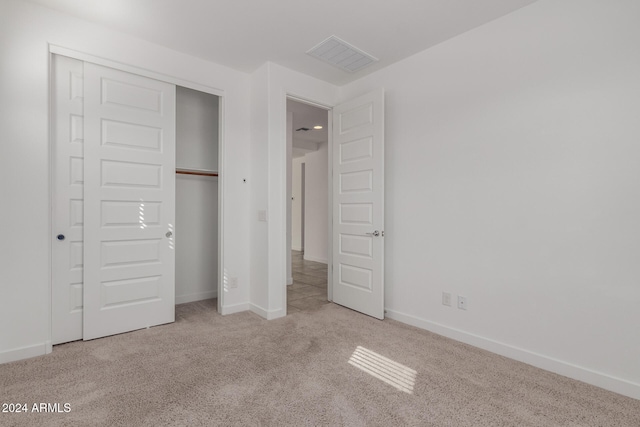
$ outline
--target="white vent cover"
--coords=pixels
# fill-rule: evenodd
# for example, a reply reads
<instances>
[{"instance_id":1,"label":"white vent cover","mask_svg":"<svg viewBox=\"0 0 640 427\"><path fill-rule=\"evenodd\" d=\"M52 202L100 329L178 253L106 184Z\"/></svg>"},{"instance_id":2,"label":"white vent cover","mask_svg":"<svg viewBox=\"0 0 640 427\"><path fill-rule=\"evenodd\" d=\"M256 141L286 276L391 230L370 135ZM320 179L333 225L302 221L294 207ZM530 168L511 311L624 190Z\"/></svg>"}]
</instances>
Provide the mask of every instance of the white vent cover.
<instances>
[{"instance_id":1,"label":"white vent cover","mask_svg":"<svg viewBox=\"0 0 640 427\"><path fill-rule=\"evenodd\" d=\"M378 59L349 44L335 36L331 36L308 51L306 53L323 61L349 72L356 72L378 60Z\"/></svg>"}]
</instances>

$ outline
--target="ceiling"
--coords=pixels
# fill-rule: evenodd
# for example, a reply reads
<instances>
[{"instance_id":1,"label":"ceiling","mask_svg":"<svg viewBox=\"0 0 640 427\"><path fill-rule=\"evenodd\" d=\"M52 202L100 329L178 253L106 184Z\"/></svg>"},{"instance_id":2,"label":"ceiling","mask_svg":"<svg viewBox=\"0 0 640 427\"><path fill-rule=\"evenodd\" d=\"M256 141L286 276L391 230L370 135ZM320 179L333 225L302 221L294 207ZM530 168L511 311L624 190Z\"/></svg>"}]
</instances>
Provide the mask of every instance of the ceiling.
<instances>
[{"instance_id":1,"label":"ceiling","mask_svg":"<svg viewBox=\"0 0 640 427\"><path fill-rule=\"evenodd\" d=\"M252 72L268 60L337 85L345 84L534 2L534 0L320 0L130 0L28 0L176 50L245 72ZM380 60L356 73L346 72L311 57L305 53L332 34Z\"/></svg>"},{"instance_id":2,"label":"ceiling","mask_svg":"<svg viewBox=\"0 0 640 427\"><path fill-rule=\"evenodd\" d=\"M300 102L289 99L287 101L287 112L292 112L293 122L293 158L297 158L309 152L317 150L322 142L328 141L328 111L324 109ZM323 126L319 131L312 128L317 125ZM308 131L300 130L296 130L301 128L305 128L309 129Z\"/></svg>"}]
</instances>

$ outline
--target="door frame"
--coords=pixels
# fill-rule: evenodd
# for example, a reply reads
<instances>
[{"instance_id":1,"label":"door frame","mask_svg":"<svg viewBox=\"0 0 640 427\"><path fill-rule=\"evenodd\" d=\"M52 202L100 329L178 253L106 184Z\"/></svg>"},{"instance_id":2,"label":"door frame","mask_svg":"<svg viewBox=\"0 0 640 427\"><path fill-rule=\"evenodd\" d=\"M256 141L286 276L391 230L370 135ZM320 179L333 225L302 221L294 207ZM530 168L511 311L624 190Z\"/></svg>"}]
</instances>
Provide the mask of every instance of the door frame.
<instances>
[{"instance_id":1,"label":"door frame","mask_svg":"<svg viewBox=\"0 0 640 427\"><path fill-rule=\"evenodd\" d=\"M327 278L327 297L328 301L333 301L333 283L332 279L333 275L333 220L333 178L332 174L333 166L333 105L327 105L315 100L300 96L288 91L284 95L284 99L285 117L286 115L286 101L289 100L302 103L322 109L326 111L328 116L328 135L327 139L328 149L328 159L327 163L328 183L327 195L328 199L327 206L327 244L327 255L328 259ZM291 173L292 169L291 162L287 162L287 174ZM291 214L290 209L287 213L287 217L290 218ZM285 255L290 258L291 254L289 253ZM284 291L286 296L286 282ZM285 240L287 230L285 228ZM285 245L285 251L287 246L289 245Z\"/></svg>"},{"instance_id":2,"label":"door frame","mask_svg":"<svg viewBox=\"0 0 640 427\"><path fill-rule=\"evenodd\" d=\"M185 80L179 78L111 60L50 43L48 47L48 58L49 68L48 72L49 94L49 127L48 131L49 141L49 192L49 218L48 231L49 251L48 255L49 265L48 302L49 336L46 353L50 353L52 349L51 341L53 326L52 311L53 271L52 253L54 249L53 242L54 187L52 183L54 178L55 144L54 124L56 111L52 102L55 83L53 73L53 55L59 55L103 66L157 80L209 94L219 96L218 129L218 251L218 272L217 309L218 313L222 313L224 298L224 219L225 145L225 91L212 87Z\"/></svg>"},{"instance_id":3,"label":"door frame","mask_svg":"<svg viewBox=\"0 0 640 427\"><path fill-rule=\"evenodd\" d=\"M305 225L305 218L306 212L305 208L306 194L305 190L306 180L306 163L301 163L301 199L300 197L301 205L301 228L300 232L301 240L301 249L304 254L304 241L305 235L304 231Z\"/></svg>"}]
</instances>

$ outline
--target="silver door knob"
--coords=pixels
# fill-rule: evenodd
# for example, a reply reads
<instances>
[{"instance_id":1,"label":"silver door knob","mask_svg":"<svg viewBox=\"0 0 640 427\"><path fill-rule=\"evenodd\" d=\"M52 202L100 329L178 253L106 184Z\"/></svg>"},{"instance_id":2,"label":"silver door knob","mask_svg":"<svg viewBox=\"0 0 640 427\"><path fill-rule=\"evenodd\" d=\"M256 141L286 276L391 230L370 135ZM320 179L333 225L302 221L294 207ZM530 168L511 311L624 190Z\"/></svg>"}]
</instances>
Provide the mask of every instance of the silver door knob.
<instances>
[{"instance_id":1,"label":"silver door knob","mask_svg":"<svg viewBox=\"0 0 640 427\"><path fill-rule=\"evenodd\" d=\"M167 238L170 238L172 236L172 232L170 231L169 231L165 234Z\"/></svg>"},{"instance_id":2,"label":"silver door knob","mask_svg":"<svg viewBox=\"0 0 640 427\"><path fill-rule=\"evenodd\" d=\"M367 232L366 235L369 235L374 237L378 237L380 234L381 233L377 230L373 231L375 232Z\"/></svg>"}]
</instances>

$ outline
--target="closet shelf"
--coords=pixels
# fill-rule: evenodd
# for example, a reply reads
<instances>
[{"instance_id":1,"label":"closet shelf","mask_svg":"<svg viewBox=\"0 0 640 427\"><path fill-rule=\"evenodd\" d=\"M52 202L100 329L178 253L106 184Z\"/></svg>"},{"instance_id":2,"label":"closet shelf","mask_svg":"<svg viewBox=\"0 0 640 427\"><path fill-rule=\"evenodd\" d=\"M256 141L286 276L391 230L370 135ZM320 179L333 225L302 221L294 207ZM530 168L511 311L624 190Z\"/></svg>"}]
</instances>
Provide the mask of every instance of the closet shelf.
<instances>
[{"instance_id":1,"label":"closet shelf","mask_svg":"<svg viewBox=\"0 0 640 427\"><path fill-rule=\"evenodd\" d=\"M203 176L210 176L215 177L219 176L217 171L209 170L196 169L184 168L176 168L176 174L196 175Z\"/></svg>"}]
</instances>

